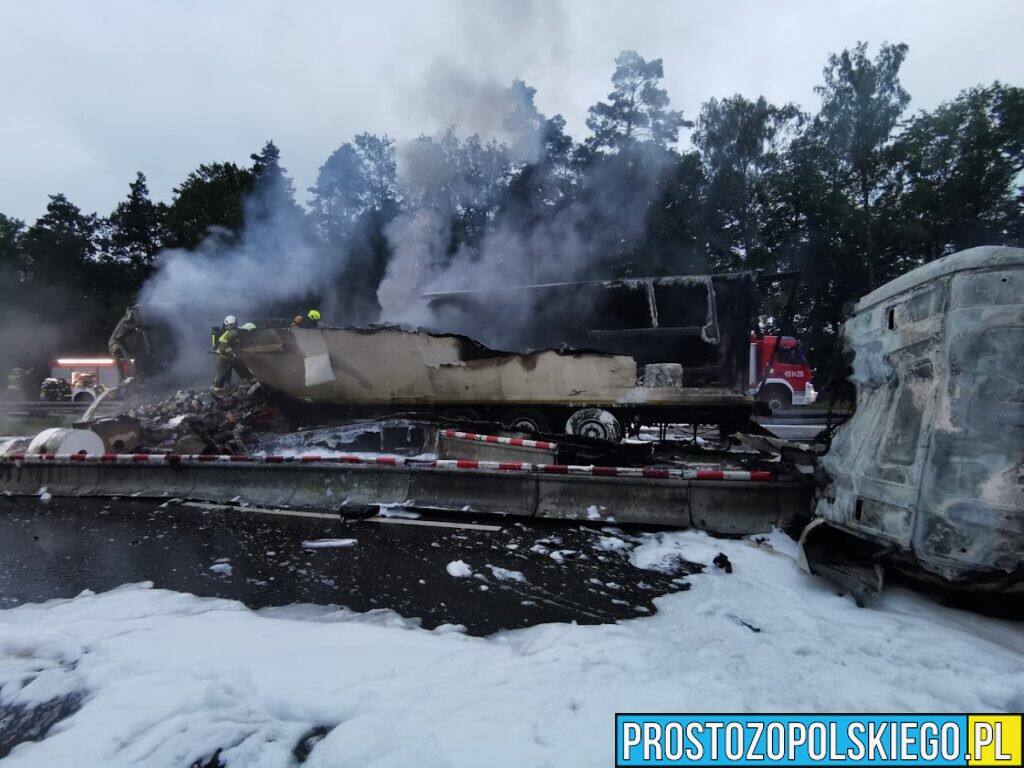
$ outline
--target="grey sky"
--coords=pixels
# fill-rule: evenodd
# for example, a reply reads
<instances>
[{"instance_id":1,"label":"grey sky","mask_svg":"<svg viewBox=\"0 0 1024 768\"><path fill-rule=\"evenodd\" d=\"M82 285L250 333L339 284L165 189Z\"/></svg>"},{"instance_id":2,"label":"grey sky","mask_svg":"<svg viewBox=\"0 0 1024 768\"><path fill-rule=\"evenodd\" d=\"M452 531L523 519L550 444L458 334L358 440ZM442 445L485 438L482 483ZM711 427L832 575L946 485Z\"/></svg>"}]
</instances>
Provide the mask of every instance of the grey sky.
<instances>
[{"instance_id":1,"label":"grey sky","mask_svg":"<svg viewBox=\"0 0 1024 768\"><path fill-rule=\"evenodd\" d=\"M106 214L125 195L136 170L146 172L154 196L163 199L200 162L233 160L242 163L270 137L275 140L303 198L319 166L338 145L360 131L386 132L401 140L439 130L450 120L473 121L486 106L477 99L489 83L507 84L519 76L538 89L536 101L545 114L562 113L575 136L584 136L586 108L606 94L615 56L626 47L665 61L666 85L675 106L692 119L705 99L737 93L817 107L814 91L827 55L860 41L909 43L911 51L902 75L915 109L932 107L968 86L997 80L1024 85L1024 58L1020 52L1024 3L1017 0L863 0L859 2L719 0L597 2L541 0L505 2L438 0L361 3L314 1L211 0L39 1L0 0L0 147L0 212L31 221L43 212L48 194L63 192L84 209Z\"/></svg>"}]
</instances>

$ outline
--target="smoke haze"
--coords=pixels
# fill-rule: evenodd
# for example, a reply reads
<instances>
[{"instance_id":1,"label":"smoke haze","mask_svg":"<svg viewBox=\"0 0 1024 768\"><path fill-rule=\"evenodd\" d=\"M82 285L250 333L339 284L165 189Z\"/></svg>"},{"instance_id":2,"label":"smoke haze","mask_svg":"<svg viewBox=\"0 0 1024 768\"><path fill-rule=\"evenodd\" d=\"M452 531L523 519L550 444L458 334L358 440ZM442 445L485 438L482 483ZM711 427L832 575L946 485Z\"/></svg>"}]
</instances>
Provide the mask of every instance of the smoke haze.
<instances>
[{"instance_id":1,"label":"smoke haze","mask_svg":"<svg viewBox=\"0 0 1024 768\"><path fill-rule=\"evenodd\" d=\"M493 297L486 317L471 321L448 314L439 315L423 294L470 289L490 289L600 277L599 260L624 261L644 234L646 222L673 158L663 149L639 144L627 163L610 158L595 163L586 176L585 185L566 201L558 185L570 171L568 157L552 158L546 142L561 132L533 104L533 90L518 81L505 89L447 65L433 69L424 92L438 96L427 101L444 108L432 121L441 124L459 118L454 135L467 136L462 126L474 128L463 141L480 141L474 167L460 167L443 148L453 135L422 138L399 147L398 179L406 210L388 226L387 236L392 255L378 293L383 321L464 333L497 347L521 349L523 318L537 311L532 293L512 293ZM540 190L491 215L478 242L449 253L453 224L469 210L488 207L489 200L473 198L498 180L534 170Z\"/></svg>"},{"instance_id":2,"label":"smoke haze","mask_svg":"<svg viewBox=\"0 0 1024 768\"><path fill-rule=\"evenodd\" d=\"M447 126L441 133L401 144L396 151L398 192L402 210L385 229L390 256L376 295L381 315L343 318L360 323L380 322L469 334L491 345L509 349L523 348L524 319L538 311L532 295L511 292L489 304L486 318L472 319L435 311L423 294L456 290L501 288L612 275L595 273L597 259L621 263L637 244L672 160L669 152L641 144L626 163L612 157L595 163L586 175L584 185L568 197L561 186L570 172L570 157L548 144L564 136L561 123L550 120L534 106L534 90L519 80L507 87L440 62L425 76L421 105L424 123ZM138 302L175 329L180 355L174 371L181 375L213 368L206 333L227 314L235 314L241 323L278 314L284 319L305 311L305 302L315 301L327 324L340 322L334 289L352 259L350 249L325 254L287 195L273 185L260 188L246 203L244 226L239 236L214 230L194 251L168 250L159 255L157 271L141 290ZM477 239L452 251L454 225L469 212L482 211ZM498 209L497 197L507 195L509 182L524 172L537 175L530 193Z\"/></svg>"},{"instance_id":3,"label":"smoke haze","mask_svg":"<svg viewBox=\"0 0 1024 768\"><path fill-rule=\"evenodd\" d=\"M312 239L307 226L294 207L285 204L286 197L271 185L246 200L243 230L238 236L219 230L212 231L195 250L170 249L160 253L157 271L144 285L138 296L138 303L144 306L148 316L155 316L174 329L179 354L171 373L175 378L187 381L212 379L213 360L210 355L209 329L229 314L236 315L240 324L262 320L279 313L282 321L306 309L302 301L319 294L323 285L336 277L344 266L344 261L327 261Z\"/></svg>"}]
</instances>

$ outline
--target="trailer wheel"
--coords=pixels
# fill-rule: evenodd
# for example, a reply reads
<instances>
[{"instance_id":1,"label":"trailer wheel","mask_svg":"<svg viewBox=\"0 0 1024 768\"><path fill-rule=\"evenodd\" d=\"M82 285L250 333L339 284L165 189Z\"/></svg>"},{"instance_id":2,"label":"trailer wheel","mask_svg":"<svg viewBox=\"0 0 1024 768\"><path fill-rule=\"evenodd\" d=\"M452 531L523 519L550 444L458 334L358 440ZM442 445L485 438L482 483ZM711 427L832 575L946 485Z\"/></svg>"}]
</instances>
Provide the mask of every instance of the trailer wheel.
<instances>
[{"instance_id":1,"label":"trailer wheel","mask_svg":"<svg viewBox=\"0 0 1024 768\"><path fill-rule=\"evenodd\" d=\"M512 429L535 433L549 433L551 429L550 419L538 410L529 408L509 410L503 414L500 420L503 425Z\"/></svg>"},{"instance_id":2,"label":"trailer wheel","mask_svg":"<svg viewBox=\"0 0 1024 768\"><path fill-rule=\"evenodd\" d=\"M588 408L575 411L570 417L565 428L566 433L616 443L622 439L622 430L620 422L613 414L605 410L597 408Z\"/></svg>"},{"instance_id":3,"label":"trailer wheel","mask_svg":"<svg viewBox=\"0 0 1024 768\"><path fill-rule=\"evenodd\" d=\"M74 395L73 402L80 403L91 403L95 399L92 393L86 391L82 391Z\"/></svg>"},{"instance_id":4,"label":"trailer wheel","mask_svg":"<svg viewBox=\"0 0 1024 768\"><path fill-rule=\"evenodd\" d=\"M758 395L758 399L766 403L770 409L774 412L789 408L792 404L792 397L790 392L787 388L780 385L769 385L762 390Z\"/></svg>"}]
</instances>

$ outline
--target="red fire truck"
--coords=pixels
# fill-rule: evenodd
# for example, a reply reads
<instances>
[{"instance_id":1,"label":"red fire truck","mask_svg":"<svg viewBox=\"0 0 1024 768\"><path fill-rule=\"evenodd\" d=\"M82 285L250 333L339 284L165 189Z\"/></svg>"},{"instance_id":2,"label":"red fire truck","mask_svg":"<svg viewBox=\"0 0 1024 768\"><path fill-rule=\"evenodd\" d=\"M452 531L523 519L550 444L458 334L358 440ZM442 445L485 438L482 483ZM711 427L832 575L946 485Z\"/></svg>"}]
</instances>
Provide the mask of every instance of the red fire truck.
<instances>
[{"instance_id":1,"label":"red fire truck","mask_svg":"<svg viewBox=\"0 0 1024 768\"><path fill-rule=\"evenodd\" d=\"M812 380L813 373L807 362L804 352L798 340L788 336L764 336L759 338L753 333L750 339L748 392L766 403L774 412L792 406L805 406L814 403L817 397Z\"/></svg>"},{"instance_id":2,"label":"red fire truck","mask_svg":"<svg viewBox=\"0 0 1024 768\"><path fill-rule=\"evenodd\" d=\"M117 367L113 358L69 358L56 359L50 362L50 376L43 381L40 393L40 399L54 401L69 400L78 403L90 403L106 389L116 386L121 382Z\"/></svg>"}]
</instances>

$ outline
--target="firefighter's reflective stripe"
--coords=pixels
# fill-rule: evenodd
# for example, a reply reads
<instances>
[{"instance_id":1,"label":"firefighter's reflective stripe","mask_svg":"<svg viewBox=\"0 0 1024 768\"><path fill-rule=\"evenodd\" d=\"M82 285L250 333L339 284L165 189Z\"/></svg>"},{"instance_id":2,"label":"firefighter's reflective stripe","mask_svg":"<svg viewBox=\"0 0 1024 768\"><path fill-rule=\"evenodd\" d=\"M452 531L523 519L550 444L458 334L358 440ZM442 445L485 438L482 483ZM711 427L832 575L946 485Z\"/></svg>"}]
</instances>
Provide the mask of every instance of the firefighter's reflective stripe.
<instances>
[{"instance_id":1,"label":"firefighter's reflective stripe","mask_svg":"<svg viewBox=\"0 0 1024 768\"><path fill-rule=\"evenodd\" d=\"M231 347L231 343L234 338L234 332L230 329L226 331L218 338L217 343L216 350L218 354L232 355L233 351Z\"/></svg>"}]
</instances>

